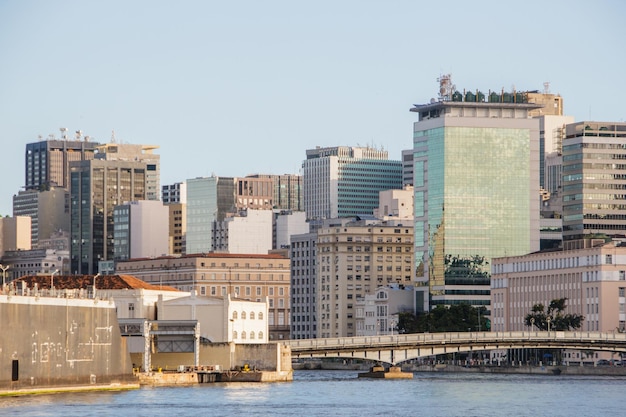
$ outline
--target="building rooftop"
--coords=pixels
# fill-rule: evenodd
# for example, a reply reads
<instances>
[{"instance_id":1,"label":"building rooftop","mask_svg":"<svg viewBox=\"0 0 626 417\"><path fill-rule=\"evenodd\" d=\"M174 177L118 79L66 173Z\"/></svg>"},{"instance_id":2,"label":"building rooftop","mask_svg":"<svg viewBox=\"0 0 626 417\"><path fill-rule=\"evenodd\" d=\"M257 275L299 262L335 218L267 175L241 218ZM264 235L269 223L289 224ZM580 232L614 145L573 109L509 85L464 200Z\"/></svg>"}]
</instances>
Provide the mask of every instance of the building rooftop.
<instances>
[{"instance_id":1,"label":"building rooftop","mask_svg":"<svg viewBox=\"0 0 626 417\"><path fill-rule=\"evenodd\" d=\"M98 290L140 289L152 290L175 291L179 291L178 289L168 286L155 285L147 283L131 275L101 275L96 277L95 285ZM56 290L69 289L90 289L94 284L94 275L72 275L66 276L60 275L55 275L53 281ZM37 275L35 276L25 276L15 280L15 284L20 281L25 283L30 288L34 288L35 283L39 289L49 289L51 286L51 275Z\"/></svg>"}]
</instances>

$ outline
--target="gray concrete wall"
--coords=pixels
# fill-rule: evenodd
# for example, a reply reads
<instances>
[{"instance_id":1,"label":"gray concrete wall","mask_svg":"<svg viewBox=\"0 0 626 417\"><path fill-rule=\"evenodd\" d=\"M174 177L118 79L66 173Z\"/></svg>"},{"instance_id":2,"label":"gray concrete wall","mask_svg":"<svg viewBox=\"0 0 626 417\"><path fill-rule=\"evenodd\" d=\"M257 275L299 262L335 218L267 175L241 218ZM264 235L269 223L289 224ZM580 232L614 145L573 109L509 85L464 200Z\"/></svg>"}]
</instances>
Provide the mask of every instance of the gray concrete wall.
<instances>
[{"instance_id":1,"label":"gray concrete wall","mask_svg":"<svg viewBox=\"0 0 626 417\"><path fill-rule=\"evenodd\" d=\"M137 383L133 376L131 363L125 340L121 338L114 306L100 299L97 304L92 300L0 295L0 390L32 389L63 386Z\"/></svg>"}]
</instances>

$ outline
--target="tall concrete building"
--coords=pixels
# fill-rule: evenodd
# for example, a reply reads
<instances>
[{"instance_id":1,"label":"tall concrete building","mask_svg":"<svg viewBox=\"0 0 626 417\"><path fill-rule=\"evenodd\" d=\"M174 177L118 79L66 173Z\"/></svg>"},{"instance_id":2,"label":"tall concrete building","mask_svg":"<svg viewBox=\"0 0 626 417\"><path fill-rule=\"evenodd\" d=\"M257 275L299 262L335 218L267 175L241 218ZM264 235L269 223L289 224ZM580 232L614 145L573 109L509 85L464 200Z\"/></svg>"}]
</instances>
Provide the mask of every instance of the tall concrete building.
<instances>
[{"instance_id":1,"label":"tall concrete building","mask_svg":"<svg viewBox=\"0 0 626 417\"><path fill-rule=\"evenodd\" d=\"M378 192L382 190L402 188L402 161L389 160L387 151L366 147L360 147L338 146L306 150L306 158L303 162L304 208L308 219L326 219L367 215L372 215L373 211L378 205Z\"/></svg>"},{"instance_id":2,"label":"tall concrete building","mask_svg":"<svg viewBox=\"0 0 626 417\"><path fill-rule=\"evenodd\" d=\"M377 288L388 284L409 285L413 282L415 275L415 264L413 260L413 224L401 225L397 222L361 221L339 223L333 226L323 227L318 230L317 251L317 338L334 337L348 337L357 335L356 320L356 302L369 294L373 294Z\"/></svg>"},{"instance_id":3,"label":"tall concrete building","mask_svg":"<svg viewBox=\"0 0 626 417\"><path fill-rule=\"evenodd\" d=\"M584 121L566 125L566 135L563 144L562 192L563 210L563 233L564 245L576 245L576 241L592 235L604 235L612 237L626 237L626 170L626 164L620 163L626 159L626 122L594 122Z\"/></svg>"},{"instance_id":4,"label":"tall concrete building","mask_svg":"<svg viewBox=\"0 0 626 417\"><path fill-rule=\"evenodd\" d=\"M164 204L168 204L179 203L186 204L187 200L187 186L186 182L177 182L177 183L165 185L162 186L162 200Z\"/></svg>"},{"instance_id":5,"label":"tall concrete building","mask_svg":"<svg viewBox=\"0 0 626 417\"><path fill-rule=\"evenodd\" d=\"M248 209L235 216L230 216L221 221L214 222L213 238L211 247L212 251L236 254L266 254L272 250L273 212L270 210L260 210Z\"/></svg>"},{"instance_id":6,"label":"tall concrete building","mask_svg":"<svg viewBox=\"0 0 626 417\"><path fill-rule=\"evenodd\" d=\"M98 272L99 261L114 261L114 207L127 202L146 199L147 164L145 162L118 160L95 159L74 163L71 168L70 207L71 220L70 224L71 252L71 272L78 274L93 274Z\"/></svg>"},{"instance_id":7,"label":"tall concrete building","mask_svg":"<svg viewBox=\"0 0 626 417\"><path fill-rule=\"evenodd\" d=\"M127 161L135 161L145 163L146 191L145 190L146 200L160 200L160 155L153 153L160 146L120 143L112 142L98 146L96 158L108 160Z\"/></svg>"},{"instance_id":8,"label":"tall concrete building","mask_svg":"<svg viewBox=\"0 0 626 417\"><path fill-rule=\"evenodd\" d=\"M186 232L187 222L186 218L187 206L187 182L180 182L169 185L162 185L162 200L169 210L169 254L182 254L186 253Z\"/></svg>"},{"instance_id":9,"label":"tall concrete building","mask_svg":"<svg viewBox=\"0 0 626 417\"><path fill-rule=\"evenodd\" d=\"M27 216L31 217L31 247L38 248L39 241L49 239L53 235L61 231L69 233L70 227L69 198L69 192L66 188L52 186L43 191L32 189L19 191L18 194L13 196L13 216Z\"/></svg>"},{"instance_id":10,"label":"tall concrete building","mask_svg":"<svg viewBox=\"0 0 626 417\"><path fill-rule=\"evenodd\" d=\"M435 306L468 303L479 306L490 304L490 266L492 257L522 255L539 249L539 121L530 117L530 112L542 106L526 102L524 94L492 93L487 97L466 93L464 97L458 91L453 94L441 93L440 100L411 108L420 117L414 125L415 259L417 266L418 284L416 298L418 311L426 311ZM441 79L441 92L449 91L450 84Z\"/></svg>"},{"instance_id":11,"label":"tall concrete building","mask_svg":"<svg viewBox=\"0 0 626 417\"><path fill-rule=\"evenodd\" d=\"M317 249L317 232L291 235L290 246L291 280L291 339L309 339L317 337Z\"/></svg>"},{"instance_id":12,"label":"tall concrete building","mask_svg":"<svg viewBox=\"0 0 626 417\"><path fill-rule=\"evenodd\" d=\"M89 136L82 138L82 132L77 131L75 140L69 140L67 136L67 129L61 128L62 135L61 139L55 139L53 135L49 139L27 144L25 158L25 190L43 190L55 186L69 189L70 162L94 159L99 143L90 141Z\"/></svg>"},{"instance_id":13,"label":"tall concrete building","mask_svg":"<svg viewBox=\"0 0 626 417\"><path fill-rule=\"evenodd\" d=\"M0 217L0 259L6 251L29 250L31 249L31 218L28 216L15 216L13 217Z\"/></svg>"},{"instance_id":14,"label":"tall concrete building","mask_svg":"<svg viewBox=\"0 0 626 417\"><path fill-rule=\"evenodd\" d=\"M136 258L163 256L168 254L169 246L169 209L160 201L140 200L125 203L114 207L114 261Z\"/></svg>"}]
</instances>

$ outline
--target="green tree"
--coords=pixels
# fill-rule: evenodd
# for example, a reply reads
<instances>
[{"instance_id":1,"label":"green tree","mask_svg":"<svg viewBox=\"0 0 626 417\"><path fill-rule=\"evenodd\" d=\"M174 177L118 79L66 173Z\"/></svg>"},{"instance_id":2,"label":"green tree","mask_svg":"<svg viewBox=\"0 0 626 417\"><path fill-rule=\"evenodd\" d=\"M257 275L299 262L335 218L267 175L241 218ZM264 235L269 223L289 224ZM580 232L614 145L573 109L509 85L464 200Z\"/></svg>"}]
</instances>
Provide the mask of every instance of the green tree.
<instances>
[{"instance_id":1,"label":"green tree","mask_svg":"<svg viewBox=\"0 0 626 417\"><path fill-rule=\"evenodd\" d=\"M416 315L409 313L401 313L399 316L398 327L399 333L446 332L464 332L469 331L488 330L487 325L487 320L484 315L486 311L485 307L474 307L468 304L460 304L447 307L439 305L429 312Z\"/></svg>"},{"instance_id":2,"label":"green tree","mask_svg":"<svg viewBox=\"0 0 626 417\"><path fill-rule=\"evenodd\" d=\"M545 331L549 329L557 331L575 330L581 328L582 324L584 320L584 316L576 314L565 314L567 298L560 298L551 301L546 311L544 305L540 303L533 305L531 312L525 316L525 325L530 327L533 326L540 330Z\"/></svg>"}]
</instances>

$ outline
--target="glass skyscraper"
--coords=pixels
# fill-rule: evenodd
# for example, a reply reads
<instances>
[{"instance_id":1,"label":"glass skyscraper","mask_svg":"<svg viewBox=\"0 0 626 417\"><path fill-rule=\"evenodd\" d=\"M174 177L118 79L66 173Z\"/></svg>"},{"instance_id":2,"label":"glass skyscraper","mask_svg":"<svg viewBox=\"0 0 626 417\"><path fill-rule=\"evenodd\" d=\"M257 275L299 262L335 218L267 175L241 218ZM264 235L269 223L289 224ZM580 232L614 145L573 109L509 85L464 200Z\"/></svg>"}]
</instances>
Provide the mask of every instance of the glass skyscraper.
<instances>
[{"instance_id":1,"label":"glass skyscraper","mask_svg":"<svg viewBox=\"0 0 626 417\"><path fill-rule=\"evenodd\" d=\"M417 311L427 311L434 306L467 303L477 306L490 304L490 266L492 257L528 254L539 249L539 121L529 117L529 111L538 107L527 103L441 101L415 107L410 110L419 113L419 121L414 124L415 253L417 281L423 285L416 294Z\"/></svg>"}]
</instances>

